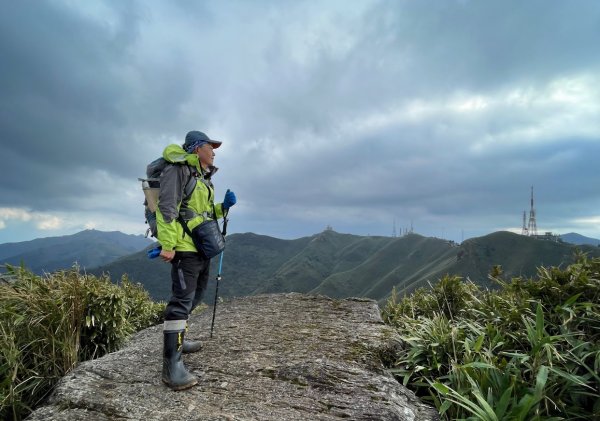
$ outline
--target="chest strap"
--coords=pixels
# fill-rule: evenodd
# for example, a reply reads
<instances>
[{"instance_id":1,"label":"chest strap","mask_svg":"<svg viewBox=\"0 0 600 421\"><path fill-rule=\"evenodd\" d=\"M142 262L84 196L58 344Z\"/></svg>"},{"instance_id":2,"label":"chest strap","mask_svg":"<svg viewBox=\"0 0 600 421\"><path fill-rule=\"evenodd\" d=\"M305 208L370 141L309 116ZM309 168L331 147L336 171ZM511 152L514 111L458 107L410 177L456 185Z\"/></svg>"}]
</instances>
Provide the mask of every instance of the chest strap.
<instances>
[{"instance_id":1,"label":"chest strap","mask_svg":"<svg viewBox=\"0 0 600 421\"><path fill-rule=\"evenodd\" d=\"M208 219L216 219L214 213L205 211L201 213L197 213L191 209L187 208L182 208L179 212L179 217L181 217L184 221L188 221L200 216L205 220Z\"/></svg>"}]
</instances>

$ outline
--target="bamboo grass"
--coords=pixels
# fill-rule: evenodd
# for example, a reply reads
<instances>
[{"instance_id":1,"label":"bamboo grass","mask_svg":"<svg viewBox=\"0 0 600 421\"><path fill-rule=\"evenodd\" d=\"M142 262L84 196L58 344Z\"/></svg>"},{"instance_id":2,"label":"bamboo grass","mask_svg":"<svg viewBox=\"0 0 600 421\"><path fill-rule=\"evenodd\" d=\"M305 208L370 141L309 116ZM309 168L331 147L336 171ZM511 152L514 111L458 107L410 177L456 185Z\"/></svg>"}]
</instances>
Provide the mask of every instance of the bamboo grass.
<instances>
[{"instance_id":1,"label":"bamboo grass","mask_svg":"<svg viewBox=\"0 0 600 421\"><path fill-rule=\"evenodd\" d=\"M160 322L165 304L152 302L148 294L141 286L132 284L124 277L118 285L112 283L107 276L97 277L80 272L77 267L43 276L37 276L21 267L7 266L9 282L0 283L0 419L22 420L48 396L57 381L82 360L99 357L120 347L131 333Z\"/></svg>"},{"instance_id":2,"label":"bamboo grass","mask_svg":"<svg viewBox=\"0 0 600 421\"><path fill-rule=\"evenodd\" d=\"M391 370L401 382L414 390L425 400L436 406L444 419L451 420L589 420L600 419L600 277L600 258L590 259L578 253L575 263L564 269L555 267L539 268L537 276L530 279L516 278L505 280L501 278L501 267L494 267L490 278L500 286L498 290L483 290L473 283L454 276L446 276L429 289L420 289L410 296L401 299L394 293L382 311L383 320L396 328L407 345L399 354Z\"/></svg>"}]
</instances>

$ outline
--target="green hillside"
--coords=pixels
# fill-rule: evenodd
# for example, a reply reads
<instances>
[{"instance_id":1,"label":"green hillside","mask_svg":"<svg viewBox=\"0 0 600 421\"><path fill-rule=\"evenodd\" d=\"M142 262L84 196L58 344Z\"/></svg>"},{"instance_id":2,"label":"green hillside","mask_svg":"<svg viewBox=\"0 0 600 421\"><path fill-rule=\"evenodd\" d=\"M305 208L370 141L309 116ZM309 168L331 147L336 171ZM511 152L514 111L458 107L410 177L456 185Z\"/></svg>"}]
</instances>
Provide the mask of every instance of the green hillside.
<instances>
[{"instance_id":1,"label":"green hillside","mask_svg":"<svg viewBox=\"0 0 600 421\"><path fill-rule=\"evenodd\" d=\"M219 287L219 294L224 297L235 296L252 295L264 282L269 277L294 256L302 251L310 241L312 237L306 237L294 240L285 240L249 233L232 235L226 237L227 246L224 254L222 270L223 280ZM170 281L170 265L157 258L151 260L147 258L146 251L157 244L153 244L142 251L119 259L113 262L88 270L93 274L109 273L113 280L120 279L123 274L128 274L129 280L142 283L154 299L161 300L167 300L170 295L171 286ZM214 296L214 280L218 270L218 261L216 257L211 263L209 289L206 296Z\"/></svg>"},{"instance_id":2,"label":"green hillside","mask_svg":"<svg viewBox=\"0 0 600 421\"><path fill-rule=\"evenodd\" d=\"M395 287L399 293L408 293L419 287L435 282L446 274L456 274L483 286L491 286L488 275L494 266L501 265L505 277L535 275L539 266L563 266L571 263L576 249L587 251L592 256L600 256L600 249L596 247L549 242L506 232L499 232L468 240L459 245L445 240L412 234L396 238L388 237L368 237L337 233L329 229L316 235L293 240L285 240L249 233L228 235L223 264L223 280L220 285L219 295L225 297L281 292L297 292L322 294L336 298L362 296L384 301ZM128 273L130 279L142 283L155 299L167 299L170 294L170 265L157 259L149 261L144 251L120 259L90 271L95 274L108 271L113 279L119 279L123 273ZM206 301L213 298L218 259L213 260L211 270L211 276Z\"/></svg>"},{"instance_id":3,"label":"green hillside","mask_svg":"<svg viewBox=\"0 0 600 421\"><path fill-rule=\"evenodd\" d=\"M464 277L468 277L474 282L481 285L490 285L488 275L494 265L501 265L504 277L508 278L522 275L528 277L535 276L538 266L565 266L573 262L573 253L578 249L587 252L592 256L600 256L600 250L596 247L584 245L577 245L540 240L507 232L497 232L485 236L467 240L460 246L455 264L450 266L448 273L458 274Z\"/></svg>"},{"instance_id":4,"label":"green hillside","mask_svg":"<svg viewBox=\"0 0 600 421\"><path fill-rule=\"evenodd\" d=\"M320 234L312 237L303 250L281 265L255 292L258 293L281 292L293 291L306 293L315 289L330 275L334 273L338 264L342 267L350 263L344 260L340 261L339 256L341 250L359 241L362 237L346 234L341 234L328 230Z\"/></svg>"},{"instance_id":5,"label":"green hillside","mask_svg":"<svg viewBox=\"0 0 600 421\"><path fill-rule=\"evenodd\" d=\"M406 288L416 281L420 284L427 281L433 275L442 271L454 260L455 250L449 243L443 240L423 237L415 234L411 234L397 238L387 238L382 247L371 254L364 254L362 263L354 268L343 272L333 274L324 280L313 292L336 297L347 296L364 296L376 299L380 299L388 295L393 287L401 285Z\"/></svg>"}]
</instances>

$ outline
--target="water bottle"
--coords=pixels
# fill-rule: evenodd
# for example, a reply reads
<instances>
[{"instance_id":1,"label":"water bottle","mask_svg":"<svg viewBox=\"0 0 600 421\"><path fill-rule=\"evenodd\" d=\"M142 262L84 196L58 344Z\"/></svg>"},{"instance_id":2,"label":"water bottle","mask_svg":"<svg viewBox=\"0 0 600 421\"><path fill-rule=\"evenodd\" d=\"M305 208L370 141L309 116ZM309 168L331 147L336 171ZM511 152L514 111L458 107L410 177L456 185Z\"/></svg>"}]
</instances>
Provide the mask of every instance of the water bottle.
<instances>
[{"instance_id":1,"label":"water bottle","mask_svg":"<svg viewBox=\"0 0 600 421\"><path fill-rule=\"evenodd\" d=\"M161 246L159 246L147 251L147 255L149 259L153 259L159 256L161 252L162 249Z\"/></svg>"}]
</instances>

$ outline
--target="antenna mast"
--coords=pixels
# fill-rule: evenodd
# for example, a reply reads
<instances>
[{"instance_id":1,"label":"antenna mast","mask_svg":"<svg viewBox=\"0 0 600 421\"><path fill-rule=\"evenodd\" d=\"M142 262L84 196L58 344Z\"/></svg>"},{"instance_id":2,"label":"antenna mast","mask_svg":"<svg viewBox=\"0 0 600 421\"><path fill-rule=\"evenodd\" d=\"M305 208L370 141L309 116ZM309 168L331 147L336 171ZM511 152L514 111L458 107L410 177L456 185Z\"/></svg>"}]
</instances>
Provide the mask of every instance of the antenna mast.
<instances>
[{"instance_id":1,"label":"antenna mast","mask_svg":"<svg viewBox=\"0 0 600 421\"><path fill-rule=\"evenodd\" d=\"M523 215L522 230L521 235L528 235L528 231L526 215L526 211L523 211Z\"/></svg>"},{"instance_id":2,"label":"antenna mast","mask_svg":"<svg viewBox=\"0 0 600 421\"><path fill-rule=\"evenodd\" d=\"M528 226L528 235L531 236L537 236L537 229L535 211L534 206L533 189L533 185L531 188L531 206L529 219Z\"/></svg>"}]
</instances>

